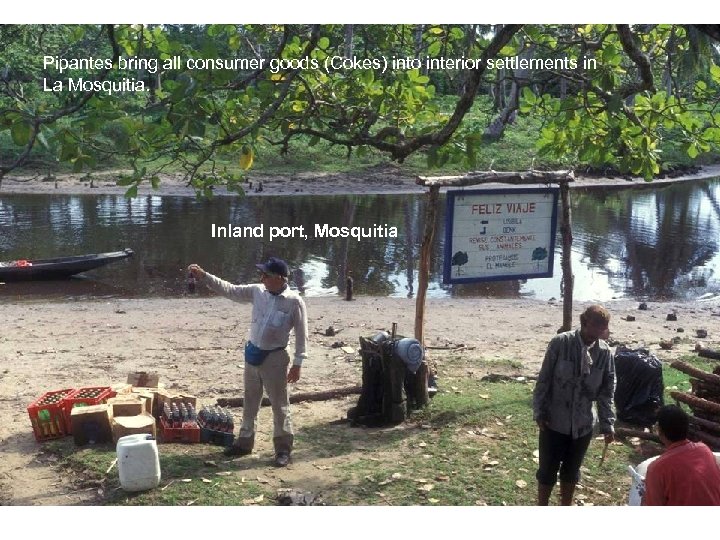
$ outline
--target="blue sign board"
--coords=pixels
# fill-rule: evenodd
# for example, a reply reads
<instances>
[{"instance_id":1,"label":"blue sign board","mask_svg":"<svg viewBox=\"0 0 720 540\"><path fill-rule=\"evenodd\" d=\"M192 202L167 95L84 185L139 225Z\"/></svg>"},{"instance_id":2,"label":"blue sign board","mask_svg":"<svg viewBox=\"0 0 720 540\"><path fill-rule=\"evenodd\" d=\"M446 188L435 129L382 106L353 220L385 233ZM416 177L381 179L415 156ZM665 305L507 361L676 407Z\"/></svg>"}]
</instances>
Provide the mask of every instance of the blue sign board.
<instances>
[{"instance_id":1,"label":"blue sign board","mask_svg":"<svg viewBox=\"0 0 720 540\"><path fill-rule=\"evenodd\" d=\"M552 277L553 267L559 188L533 188L519 187L513 188L478 190L452 190L447 193L446 230L443 277L446 284Z\"/></svg>"}]
</instances>

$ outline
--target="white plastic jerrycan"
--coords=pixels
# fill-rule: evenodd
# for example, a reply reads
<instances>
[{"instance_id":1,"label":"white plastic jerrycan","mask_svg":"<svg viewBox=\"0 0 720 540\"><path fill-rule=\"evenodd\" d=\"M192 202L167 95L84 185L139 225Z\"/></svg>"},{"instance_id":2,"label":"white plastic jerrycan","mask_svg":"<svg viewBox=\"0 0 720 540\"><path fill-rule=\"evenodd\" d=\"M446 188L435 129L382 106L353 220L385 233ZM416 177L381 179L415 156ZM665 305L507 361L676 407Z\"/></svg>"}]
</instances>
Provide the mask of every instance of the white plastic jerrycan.
<instances>
[{"instance_id":1,"label":"white plastic jerrycan","mask_svg":"<svg viewBox=\"0 0 720 540\"><path fill-rule=\"evenodd\" d=\"M158 486L161 476L159 457L156 441L148 434L134 434L119 438L116 448L120 483L122 488L127 491L140 491L152 489Z\"/></svg>"}]
</instances>

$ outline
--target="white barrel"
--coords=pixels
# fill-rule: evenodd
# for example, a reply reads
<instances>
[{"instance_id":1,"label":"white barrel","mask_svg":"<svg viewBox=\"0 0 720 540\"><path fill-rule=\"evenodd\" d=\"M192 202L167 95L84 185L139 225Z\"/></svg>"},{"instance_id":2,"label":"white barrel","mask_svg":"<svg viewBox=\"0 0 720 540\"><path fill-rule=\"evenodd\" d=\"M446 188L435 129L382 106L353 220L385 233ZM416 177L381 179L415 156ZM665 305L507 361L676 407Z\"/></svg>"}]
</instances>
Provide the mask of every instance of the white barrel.
<instances>
[{"instance_id":1,"label":"white barrel","mask_svg":"<svg viewBox=\"0 0 720 540\"><path fill-rule=\"evenodd\" d=\"M157 487L160 481L161 475L158 451L156 441L149 434L134 434L119 438L116 449L117 455L117 462L121 487L127 491L140 491L147 490Z\"/></svg>"},{"instance_id":2,"label":"white barrel","mask_svg":"<svg viewBox=\"0 0 720 540\"><path fill-rule=\"evenodd\" d=\"M628 470L631 477L631 485L629 495L629 500L628 505L633 506L637 506L641 505L645 490L645 479L649 465L661 456L655 456L642 462L635 468L628 466ZM720 468L720 452L714 452L715 460Z\"/></svg>"},{"instance_id":3,"label":"white barrel","mask_svg":"<svg viewBox=\"0 0 720 540\"><path fill-rule=\"evenodd\" d=\"M628 506L640 506L642 503L642 499L645 493L645 479L648 466L660 456L655 456L642 462L635 468L628 466L628 470L631 476L631 485L629 493L628 502Z\"/></svg>"}]
</instances>

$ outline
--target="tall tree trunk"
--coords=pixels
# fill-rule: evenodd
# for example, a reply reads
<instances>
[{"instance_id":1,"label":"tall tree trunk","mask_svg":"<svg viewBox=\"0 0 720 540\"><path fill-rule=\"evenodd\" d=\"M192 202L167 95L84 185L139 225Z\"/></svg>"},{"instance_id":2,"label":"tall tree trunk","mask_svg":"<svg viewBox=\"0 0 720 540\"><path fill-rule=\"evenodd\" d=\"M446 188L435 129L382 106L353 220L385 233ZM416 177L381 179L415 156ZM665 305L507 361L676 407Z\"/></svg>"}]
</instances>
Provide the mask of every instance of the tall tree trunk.
<instances>
[{"instance_id":1,"label":"tall tree trunk","mask_svg":"<svg viewBox=\"0 0 720 540\"><path fill-rule=\"evenodd\" d=\"M486 129L483 136L486 140L493 141L499 140L503 135L506 127L514 122L516 118L519 105L519 98L521 90L528 83L529 69L518 69L513 75L511 85L510 94L504 107L500 113ZM527 59L532 58L534 51L534 47L530 47L520 55L520 59Z\"/></svg>"},{"instance_id":2,"label":"tall tree trunk","mask_svg":"<svg viewBox=\"0 0 720 540\"><path fill-rule=\"evenodd\" d=\"M354 28L352 24L347 24L349 25L345 25L344 50L345 58L350 59L352 58L354 50L353 45L354 32Z\"/></svg>"}]
</instances>

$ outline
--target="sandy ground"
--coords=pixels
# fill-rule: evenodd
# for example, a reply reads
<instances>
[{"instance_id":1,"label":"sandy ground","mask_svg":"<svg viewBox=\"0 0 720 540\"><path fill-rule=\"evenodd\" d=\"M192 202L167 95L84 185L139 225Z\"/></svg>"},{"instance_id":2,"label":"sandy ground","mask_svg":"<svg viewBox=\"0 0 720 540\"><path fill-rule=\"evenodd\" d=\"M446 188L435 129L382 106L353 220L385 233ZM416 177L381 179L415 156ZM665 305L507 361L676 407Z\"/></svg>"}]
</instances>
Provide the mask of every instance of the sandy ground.
<instances>
[{"instance_id":1,"label":"sandy ground","mask_svg":"<svg viewBox=\"0 0 720 540\"><path fill-rule=\"evenodd\" d=\"M251 172L248 176L250 183L245 186L247 196L296 195L423 193L427 189L416 184L416 177L409 175L393 164L384 164L351 173L329 173L303 172L275 175ZM21 174L5 177L0 186L0 195L16 193L51 194L123 194L127 189L116 185L117 171L92 174L92 181L84 174L66 174L55 176ZM689 181L720 176L720 165L708 165L697 173L673 179L657 179L650 183L640 178L629 180L617 178L577 177L571 187L575 189L610 189L651 188L678 182ZM186 185L181 175L161 175L160 187L154 191L148 183L140 185L139 194L152 194L164 196L195 196L194 190ZM233 195L221 188L217 188L216 195Z\"/></svg>"},{"instance_id":2,"label":"sandy ground","mask_svg":"<svg viewBox=\"0 0 720 540\"><path fill-rule=\"evenodd\" d=\"M44 392L60 388L105 385L124 382L129 371L156 370L166 387L194 393L202 403L214 403L217 397L239 396L242 392L241 344L249 324L249 309L222 298L191 297L182 299L105 300L55 303L6 303L0 306L0 318L3 322L0 351L0 503L18 505L59 505L96 503L96 489L80 489L68 481L33 437L25 407ZM430 350L442 386L444 377L481 377L489 372L536 375L546 344L562 322L562 305L534 300L437 299L428 301L426 326L427 346L458 348ZM307 298L311 336L309 358L293 393L326 390L360 383L360 356L331 347L338 340L356 349L358 336L370 336L397 321L400 333L412 334L415 300L365 297L348 303L341 298ZM650 304L648 311L638 311L636 302L624 300L607 304L613 315L611 338L632 346L646 345L664 361L690 353L697 328L708 330L707 346L720 349L720 298L692 303ZM355 402L356 396L339 400L293 405L295 428L339 420ZM295 451L295 463L285 471L268 469L266 473L282 484L303 480L306 487L323 480L301 445ZM271 415L266 407L261 414L257 453L246 467L265 467L271 455ZM683 337L673 351L659 350L659 340ZM331 325L340 331L335 337L324 337L324 330ZM678 322L666 322L667 313L677 312ZM637 318L633 323L624 320L629 313ZM574 320L585 305L577 305Z\"/></svg>"}]
</instances>

